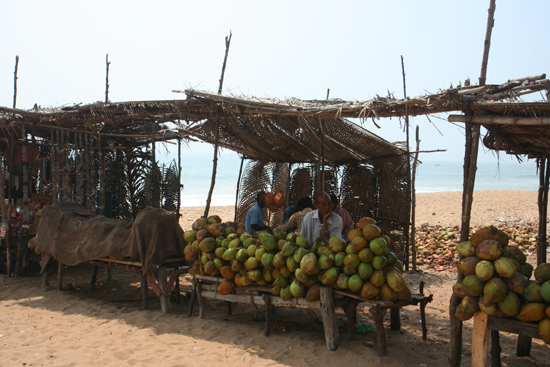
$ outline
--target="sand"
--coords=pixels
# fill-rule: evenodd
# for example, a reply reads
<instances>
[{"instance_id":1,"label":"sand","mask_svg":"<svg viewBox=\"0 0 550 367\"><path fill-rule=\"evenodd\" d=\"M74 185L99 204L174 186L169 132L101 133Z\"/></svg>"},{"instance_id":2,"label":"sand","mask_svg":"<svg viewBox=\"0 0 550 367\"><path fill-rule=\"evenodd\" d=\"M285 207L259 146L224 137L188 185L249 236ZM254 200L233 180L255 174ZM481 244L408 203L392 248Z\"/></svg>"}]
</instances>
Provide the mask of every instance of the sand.
<instances>
[{"instance_id":1,"label":"sand","mask_svg":"<svg viewBox=\"0 0 550 367\"><path fill-rule=\"evenodd\" d=\"M445 366L449 350L449 324L448 305L456 275L452 270L438 271L421 267L418 272L404 274L413 293L418 291L418 284L422 279L426 284L424 293L433 294L434 301L427 305L428 341L422 341L419 309L415 305L401 309L401 331L392 331L387 322L388 356L379 357L375 333L357 335L354 341L350 341L342 328L338 349L332 353L326 349L321 318L315 310L304 307L278 307L275 313L272 334L268 337L263 336L264 320L262 307L258 307L257 317L253 307L234 304L232 316L227 315L224 302L208 301L205 319L199 319L197 306L192 317L187 317L189 301L184 297L180 305L172 304L172 314L163 314L153 290L149 291L150 310L141 310L139 279L135 274L113 269L112 281L102 281L101 273L95 291L90 290L91 268L86 265L65 268L64 283L71 283L75 289L62 291L42 286L40 276L35 272L15 278L0 277L0 366L202 366L216 364L231 366L376 366ZM531 220L538 219L537 191L481 191L474 194L472 224L490 224L496 222ZM461 192L417 194L416 225L456 225L460 223ZM516 335L501 332L502 360L504 366L548 366L550 349L539 340L534 340L530 357L515 357ZM470 366L472 320L464 322L462 366ZM205 210L200 207L183 207L181 226L186 230ZM219 215L224 220L233 220L233 207L212 207L210 213ZM358 322L372 323L366 303L358 306ZM190 290L190 276L181 276L183 293ZM345 320L344 312L337 310L337 317ZM56 285L54 275L50 284Z\"/></svg>"}]
</instances>

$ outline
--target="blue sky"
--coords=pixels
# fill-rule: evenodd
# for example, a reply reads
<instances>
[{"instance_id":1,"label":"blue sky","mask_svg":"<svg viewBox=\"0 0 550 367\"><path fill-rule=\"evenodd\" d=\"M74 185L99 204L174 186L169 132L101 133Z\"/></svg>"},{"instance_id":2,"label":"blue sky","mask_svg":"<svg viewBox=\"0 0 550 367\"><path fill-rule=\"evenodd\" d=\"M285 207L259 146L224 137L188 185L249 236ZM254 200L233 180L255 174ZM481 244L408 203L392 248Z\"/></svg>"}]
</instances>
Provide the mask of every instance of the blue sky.
<instances>
[{"instance_id":1,"label":"blue sky","mask_svg":"<svg viewBox=\"0 0 550 367\"><path fill-rule=\"evenodd\" d=\"M479 79L489 0L441 1L437 0L399 1L207 1L30 1L0 1L0 105L12 107L15 57L19 56L17 107L27 109L36 104L48 107L103 101L105 97L105 56L110 54L110 101L183 99L184 95L171 92L188 88L217 91L225 47L224 37L231 31L233 35L224 84L224 94L283 98L324 99L329 87L331 96L348 100L366 100L390 93L399 98L403 98L403 80L401 72L401 55L405 62L407 94L413 96L437 92L470 78L475 85ZM544 37L550 1L527 1L497 0L487 77L487 84L499 84L511 79L548 72L549 53ZM455 126L446 121L446 116L434 116L429 121L423 117L411 118L412 133L420 125L421 150L447 149L446 153L422 154L424 160L462 160L464 147L462 125ZM364 127L390 141L406 140L401 121L397 119L377 120L380 130L370 121L363 123ZM480 161L497 161L495 155L482 148ZM192 147L208 152L210 147ZM510 157L501 154L501 159L512 161Z\"/></svg>"}]
</instances>

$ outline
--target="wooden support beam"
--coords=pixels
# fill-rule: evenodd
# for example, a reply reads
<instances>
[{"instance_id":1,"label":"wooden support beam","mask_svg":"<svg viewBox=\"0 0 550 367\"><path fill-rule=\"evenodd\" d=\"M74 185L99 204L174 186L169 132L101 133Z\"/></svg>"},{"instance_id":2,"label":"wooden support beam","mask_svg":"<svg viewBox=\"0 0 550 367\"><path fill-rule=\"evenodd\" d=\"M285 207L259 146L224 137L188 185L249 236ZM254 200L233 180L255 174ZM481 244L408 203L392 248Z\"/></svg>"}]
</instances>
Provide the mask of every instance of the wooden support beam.
<instances>
[{"instance_id":1,"label":"wooden support beam","mask_svg":"<svg viewBox=\"0 0 550 367\"><path fill-rule=\"evenodd\" d=\"M264 294L263 297L265 304L265 313L266 321L264 333L264 336L269 336L271 332L271 328L273 315L271 303L271 298L266 294Z\"/></svg>"},{"instance_id":2,"label":"wooden support beam","mask_svg":"<svg viewBox=\"0 0 550 367\"><path fill-rule=\"evenodd\" d=\"M98 266L94 266L93 268L93 272L90 287L90 289L93 290L95 289L95 286L97 278L98 271L99 267Z\"/></svg>"},{"instance_id":3,"label":"wooden support beam","mask_svg":"<svg viewBox=\"0 0 550 367\"><path fill-rule=\"evenodd\" d=\"M148 286L146 278L143 274L140 275L141 285L141 291L142 303L142 307L145 311L146 310L149 308L148 301Z\"/></svg>"},{"instance_id":4,"label":"wooden support beam","mask_svg":"<svg viewBox=\"0 0 550 367\"><path fill-rule=\"evenodd\" d=\"M158 282L161 293L159 297L160 299L161 306L161 310L166 313L170 313L171 311L169 295L167 291L167 277L166 268L162 267L159 268Z\"/></svg>"},{"instance_id":5,"label":"wooden support beam","mask_svg":"<svg viewBox=\"0 0 550 367\"><path fill-rule=\"evenodd\" d=\"M479 116L457 115L448 115L448 122L459 122L477 124L485 124L508 125L535 126L543 126L550 125L550 117L520 117L498 116Z\"/></svg>"},{"instance_id":6,"label":"wooden support beam","mask_svg":"<svg viewBox=\"0 0 550 367\"><path fill-rule=\"evenodd\" d=\"M374 306L368 309L373 316L377 333L378 339L379 353L382 357L387 355L387 351L386 338L383 321L384 317L388 310L379 306Z\"/></svg>"},{"instance_id":7,"label":"wooden support beam","mask_svg":"<svg viewBox=\"0 0 550 367\"><path fill-rule=\"evenodd\" d=\"M488 326L488 315L484 312L478 312L474 317L474 325L472 339L472 356L471 367L484 367L488 366L489 346L489 338L490 332Z\"/></svg>"},{"instance_id":8,"label":"wooden support beam","mask_svg":"<svg viewBox=\"0 0 550 367\"><path fill-rule=\"evenodd\" d=\"M63 265L59 260L58 265L58 273L57 286L59 291L61 291L63 287L62 283L63 273Z\"/></svg>"},{"instance_id":9,"label":"wooden support beam","mask_svg":"<svg viewBox=\"0 0 550 367\"><path fill-rule=\"evenodd\" d=\"M323 321L324 330L325 336L326 346L329 351L333 351L337 349L338 345L338 340L339 334L335 312L334 301L332 295L332 288L323 285L320 289L320 295L321 313Z\"/></svg>"}]
</instances>

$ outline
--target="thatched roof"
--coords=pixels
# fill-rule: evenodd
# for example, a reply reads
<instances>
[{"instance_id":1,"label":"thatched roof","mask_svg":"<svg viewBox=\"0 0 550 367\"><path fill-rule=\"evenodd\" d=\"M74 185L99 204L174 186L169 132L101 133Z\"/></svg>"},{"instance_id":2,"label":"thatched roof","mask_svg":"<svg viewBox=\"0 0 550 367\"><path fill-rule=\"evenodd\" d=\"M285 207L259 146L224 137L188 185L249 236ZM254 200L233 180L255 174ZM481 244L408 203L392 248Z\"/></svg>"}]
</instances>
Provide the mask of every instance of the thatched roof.
<instances>
[{"instance_id":1,"label":"thatched roof","mask_svg":"<svg viewBox=\"0 0 550 367\"><path fill-rule=\"evenodd\" d=\"M483 139L484 145L491 150L500 151L510 154L532 158L540 158L544 156L550 156L550 102L515 102L511 103L478 103L470 105L471 113L466 115L449 115L449 121L476 123L485 127L487 133Z\"/></svg>"},{"instance_id":2,"label":"thatched roof","mask_svg":"<svg viewBox=\"0 0 550 367\"><path fill-rule=\"evenodd\" d=\"M319 143L323 139L325 147L325 160L330 161L359 161L403 153L404 151L345 118L373 119L411 115L423 115L443 112L460 111L473 116L547 116L549 102L525 104L515 102L521 95L550 89L550 83L543 74L509 81L500 85L472 86L458 87L415 98L400 99L379 96L369 101L317 100L306 101L295 99L282 100L234 97L192 90L185 91L187 98L183 100L142 101L111 103L97 103L50 109L43 109L37 106L29 111L0 107L0 140L22 140L23 126L26 132L48 140L54 130L101 136L105 146L137 146L179 138L196 138L211 143L215 142L218 123L220 127L219 145L231 149L251 158L293 162L312 162L319 158ZM491 134L486 140L489 148L505 150L510 153L537 156L546 150L549 135L544 125L522 127L517 124L488 123L482 123Z\"/></svg>"}]
</instances>

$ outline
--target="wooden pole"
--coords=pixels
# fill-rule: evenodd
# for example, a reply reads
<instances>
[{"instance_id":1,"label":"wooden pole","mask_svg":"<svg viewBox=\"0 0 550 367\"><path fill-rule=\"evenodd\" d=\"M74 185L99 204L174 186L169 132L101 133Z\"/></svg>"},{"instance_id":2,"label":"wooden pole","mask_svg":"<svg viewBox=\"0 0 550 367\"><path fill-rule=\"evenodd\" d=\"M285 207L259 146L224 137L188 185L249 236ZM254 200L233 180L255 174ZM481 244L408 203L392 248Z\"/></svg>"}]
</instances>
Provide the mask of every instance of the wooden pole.
<instances>
[{"instance_id":1,"label":"wooden pole","mask_svg":"<svg viewBox=\"0 0 550 367\"><path fill-rule=\"evenodd\" d=\"M217 169L218 152L219 140L220 131L219 120L216 120L216 134L214 150L213 167L211 179L211 183L207 198L205 209L203 217L208 217L211 201L212 196L214 189L216 177Z\"/></svg>"},{"instance_id":2,"label":"wooden pole","mask_svg":"<svg viewBox=\"0 0 550 367\"><path fill-rule=\"evenodd\" d=\"M149 202L152 207L159 208L161 204L157 200L157 196L153 197L153 191L157 189L159 183L156 182L157 161L156 160L156 137L155 139L156 131L156 125L154 121L152 124L152 138L151 142L152 156L152 166L151 177L153 185L154 190L150 190L149 194L150 198ZM155 203L152 201L155 200Z\"/></svg>"},{"instance_id":3,"label":"wooden pole","mask_svg":"<svg viewBox=\"0 0 550 367\"><path fill-rule=\"evenodd\" d=\"M238 178L237 181L237 186L235 202L234 217L234 222L238 221L237 220L237 214L238 198L240 190L240 183L243 169L244 163L244 156L242 156L241 161Z\"/></svg>"},{"instance_id":4,"label":"wooden pole","mask_svg":"<svg viewBox=\"0 0 550 367\"><path fill-rule=\"evenodd\" d=\"M6 215L8 226L6 236L7 267L7 272L8 276L14 276L14 270L12 264L10 240L11 236L11 230L10 226L11 218L11 210L8 210ZM10 159L8 165L8 208L11 209L10 207L12 202L12 184L13 168L13 164L14 150L15 142L12 142L10 149Z\"/></svg>"},{"instance_id":5,"label":"wooden pole","mask_svg":"<svg viewBox=\"0 0 550 367\"><path fill-rule=\"evenodd\" d=\"M8 242L7 238L9 237L9 225L8 210L8 206L6 205L5 194L4 186L6 181L4 167L4 155L0 155L0 176L1 180L0 187L1 209L2 221L1 225L5 231L5 235L4 240L6 244L7 255L6 260L8 265L6 269L9 269L10 258L9 251L9 247L7 246ZM11 274L7 271L8 276Z\"/></svg>"},{"instance_id":6,"label":"wooden pole","mask_svg":"<svg viewBox=\"0 0 550 367\"><path fill-rule=\"evenodd\" d=\"M464 170L464 181L462 207L462 216L460 242L467 241L469 236L471 209L472 205L475 180L475 175L477 168L477 162L478 148L480 136L480 125L474 125L468 122L465 127L466 145L465 149ZM460 298L453 293L450 301L449 312L451 329L450 342L451 349L448 359L449 366L456 367L460 367L462 348L462 327L463 323L454 316L456 308L460 302ZM490 0L489 12L480 77L480 87L485 85L492 29L494 25L495 0ZM458 282L462 281L464 275L458 274Z\"/></svg>"},{"instance_id":7,"label":"wooden pole","mask_svg":"<svg viewBox=\"0 0 550 367\"><path fill-rule=\"evenodd\" d=\"M225 45L226 47L224 59L222 67L221 78L220 76L219 85L218 94L221 94L223 85L225 71L228 54L232 35L231 31L230 30L230 35L225 37Z\"/></svg>"},{"instance_id":8,"label":"wooden pole","mask_svg":"<svg viewBox=\"0 0 550 367\"><path fill-rule=\"evenodd\" d=\"M319 162L318 164L319 166L317 178L317 190L325 191L325 186L324 153L324 148L325 136L324 131L323 120L319 117L319 127L320 143Z\"/></svg>"},{"instance_id":9,"label":"wooden pole","mask_svg":"<svg viewBox=\"0 0 550 367\"><path fill-rule=\"evenodd\" d=\"M537 265L546 262L546 251L547 243L546 238L547 226L546 222L548 201L548 195L550 172L550 160L545 156L539 159L539 183L538 198L539 220L539 227L537 243Z\"/></svg>"},{"instance_id":10,"label":"wooden pole","mask_svg":"<svg viewBox=\"0 0 550 367\"><path fill-rule=\"evenodd\" d=\"M484 43L484 48L479 84L481 86L485 85L486 81L486 75L487 71L488 61L490 46L492 31L493 26L494 28L494 16L496 5L496 0L490 0L490 3L488 11L488 18L487 22L486 35Z\"/></svg>"},{"instance_id":11,"label":"wooden pole","mask_svg":"<svg viewBox=\"0 0 550 367\"><path fill-rule=\"evenodd\" d=\"M181 216L180 208L181 206L181 191L182 187L181 182L181 174L182 170L181 163L181 138L178 138L178 184L177 205L177 217L178 223Z\"/></svg>"},{"instance_id":12,"label":"wooden pole","mask_svg":"<svg viewBox=\"0 0 550 367\"><path fill-rule=\"evenodd\" d=\"M416 272L416 243L415 238L416 234L415 221L415 209L416 205L415 184L416 168L418 160L419 152L420 139L419 138L419 127L417 124L416 129L416 149L414 157L413 165L412 170L412 178L411 183L412 187L411 217L411 242L412 264L412 270Z\"/></svg>"},{"instance_id":13,"label":"wooden pole","mask_svg":"<svg viewBox=\"0 0 550 367\"><path fill-rule=\"evenodd\" d=\"M406 104L405 107L406 111L405 115L406 133L407 164L408 179L411 179L410 150L410 129L409 125L408 104ZM405 262L405 269L409 271L409 241L410 243L408 236L409 232L408 223L406 226L406 230L404 231L406 240L405 245L405 258L403 259ZM416 268L416 255L414 251L415 248L414 243L415 240L414 235L414 211L409 215L412 215L411 225L411 229L413 232L411 235L412 239L411 248L412 246L413 266L413 270L417 269ZM407 99L406 84L406 76L404 66L404 59L401 55L402 72L403 82L404 98ZM415 193L412 186L409 194L411 198L411 206L413 206Z\"/></svg>"},{"instance_id":14,"label":"wooden pole","mask_svg":"<svg viewBox=\"0 0 550 367\"><path fill-rule=\"evenodd\" d=\"M109 96L108 98L109 90L109 69L110 63L108 58L108 54L106 54L106 76L105 95L105 103L109 103Z\"/></svg>"},{"instance_id":15,"label":"wooden pole","mask_svg":"<svg viewBox=\"0 0 550 367\"><path fill-rule=\"evenodd\" d=\"M220 129L219 120L219 116L216 122L216 133L214 150L213 167L210 189L208 194L204 213L203 217L208 217L211 201L212 195L214 190L217 167L218 155L219 141ZM222 69L221 76L219 82L218 94L221 94L223 85L226 64L232 35L230 31L230 35L225 37L225 44L226 48L225 53Z\"/></svg>"},{"instance_id":16,"label":"wooden pole","mask_svg":"<svg viewBox=\"0 0 550 367\"><path fill-rule=\"evenodd\" d=\"M17 83L18 75L17 77L18 71L19 56L17 54L16 59L14 75L14 91L13 102L13 106L14 110L16 108L17 92Z\"/></svg>"},{"instance_id":17,"label":"wooden pole","mask_svg":"<svg viewBox=\"0 0 550 367\"><path fill-rule=\"evenodd\" d=\"M462 206L462 216L460 242L467 241L469 236L470 219L474 188L479 139L480 129L479 125L472 126L471 124L466 124L466 144L464 164L464 182ZM453 293L450 302L449 310L451 330L451 335L450 340L451 350L448 360L449 366L459 367L461 358L462 346L462 321L458 320L454 315L456 308L461 300ZM457 282L461 282L464 276L459 272Z\"/></svg>"}]
</instances>

